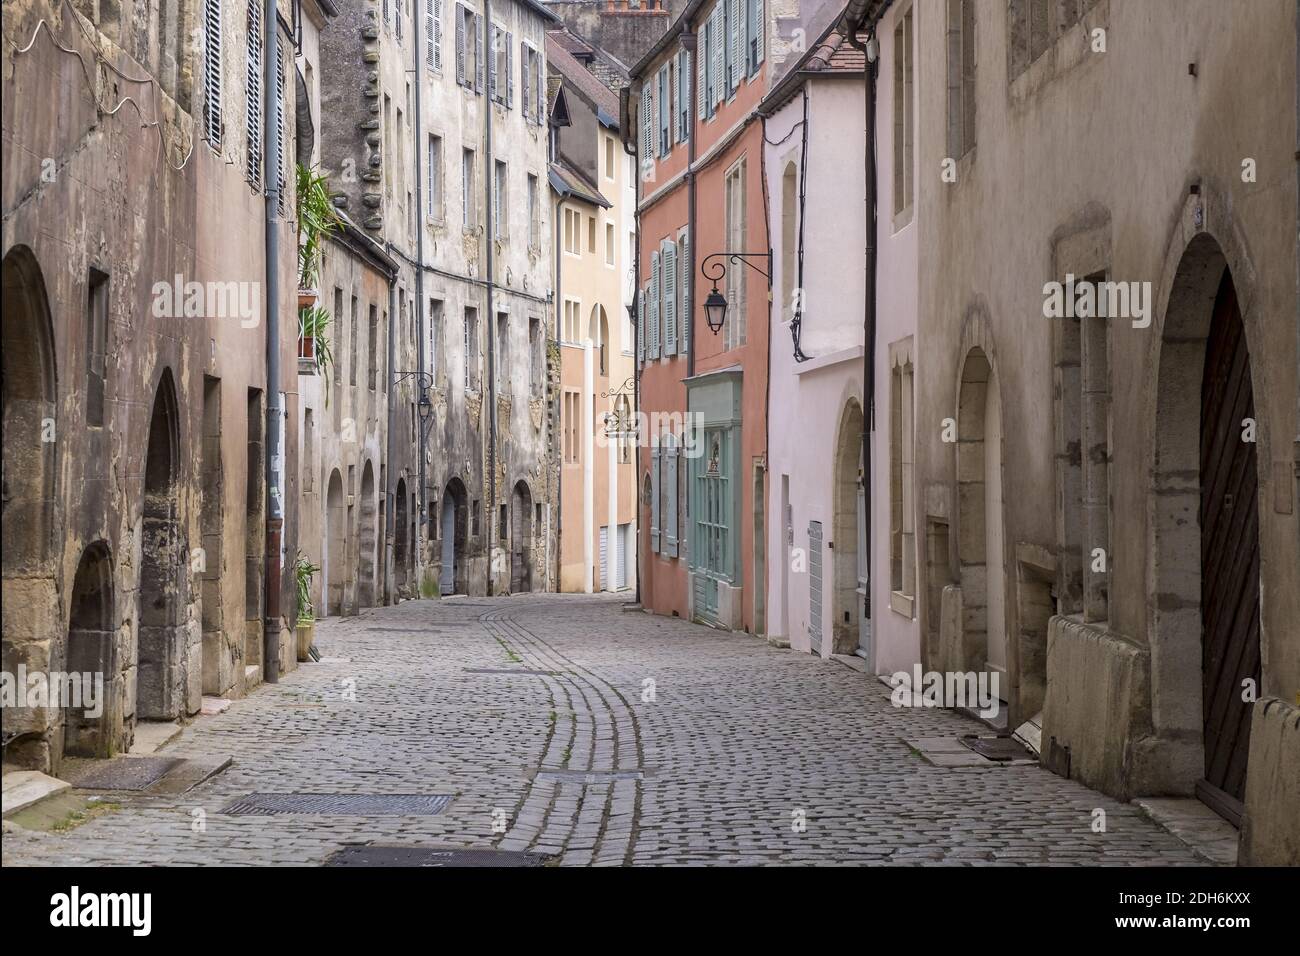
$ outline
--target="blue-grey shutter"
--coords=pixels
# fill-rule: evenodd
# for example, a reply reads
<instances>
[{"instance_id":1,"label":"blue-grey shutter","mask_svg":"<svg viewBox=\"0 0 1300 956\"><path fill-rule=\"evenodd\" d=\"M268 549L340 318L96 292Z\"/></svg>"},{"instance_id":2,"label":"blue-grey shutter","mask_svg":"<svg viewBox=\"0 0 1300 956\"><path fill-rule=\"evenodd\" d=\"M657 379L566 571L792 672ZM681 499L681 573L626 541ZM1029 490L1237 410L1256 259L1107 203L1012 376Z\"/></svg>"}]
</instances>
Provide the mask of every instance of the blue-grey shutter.
<instances>
[{"instance_id":1,"label":"blue-grey shutter","mask_svg":"<svg viewBox=\"0 0 1300 956\"><path fill-rule=\"evenodd\" d=\"M680 265L680 275L682 307L678 322L681 333L681 350L684 354L689 348L692 321L691 316L691 291L694 273L690 255L689 238L687 234L683 234L681 238Z\"/></svg>"},{"instance_id":2,"label":"blue-grey shutter","mask_svg":"<svg viewBox=\"0 0 1300 956\"><path fill-rule=\"evenodd\" d=\"M653 145L653 130L652 109L653 91L651 86L648 82L642 87L641 102L641 159L643 166L643 175L655 151Z\"/></svg>"},{"instance_id":3,"label":"blue-grey shutter","mask_svg":"<svg viewBox=\"0 0 1300 956\"><path fill-rule=\"evenodd\" d=\"M677 351L677 299L678 277L676 248L674 240L668 239L662 244L662 303L664 328L662 337L663 343L662 351L665 356L675 355Z\"/></svg>"},{"instance_id":4,"label":"blue-grey shutter","mask_svg":"<svg viewBox=\"0 0 1300 956\"><path fill-rule=\"evenodd\" d=\"M650 474L651 478L651 522L650 535L651 551L656 553L660 552L660 528L659 499L660 476L659 472L660 460L660 450L657 443L652 446L650 458L651 462Z\"/></svg>"},{"instance_id":5,"label":"blue-grey shutter","mask_svg":"<svg viewBox=\"0 0 1300 956\"><path fill-rule=\"evenodd\" d=\"M484 25L482 15L475 14L473 19L476 72L474 86L475 92L482 93L484 89L485 75L485 58L483 54Z\"/></svg>"},{"instance_id":6,"label":"blue-grey shutter","mask_svg":"<svg viewBox=\"0 0 1300 956\"><path fill-rule=\"evenodd\" d=\"M705 121L708 117L708 104L706 100L707 82L706 68L709 61L707 22L701 25L695 52L697 88L696 92L697 116L699 122Z\"/></svg>"},{"instance_id":7,"label":"blue-grey shutter","mask_svg":"<svg viewBox=\"0 0 1300 956\"><path fill-rule=\"evenodd\" d=\"M724 100L725 62L724 10L727 0L719 0L710 17L710 25L712 64L712 81L711 112L716 112L716 105Z\"/></svg>"},{"instance_id":8,"label":"blue-grey shutter","mask_svg":"<svg viewBox=\"0 0 1300 956\"><path fill-rule=\"evenodd\" d=\"M645 357L645 329L646 315L645 290L637 290L637 327L636 331L637 349L637 359L639 363L644 363Z\"/></svg>"},{"instance_id":9,"label":"blue-grey shutter","mask_svg":"<svg viewBox=\"0 0 1300 956\"><path fill-rule=\"evenodd\" d=\"M750 23L749 43L752 51L752 70L757 72L757 67L764 61L764 54L766 26L764 8L764 0L750 0L753 14Z\"/></svg>"},{"instance_id":10,"label":"blue-grey shutter","mask_svg":"<svg viewBox=\"0 0 1300 956\"><path fill-rule=\"evenodd\" d=\"M690 136L690 126L691 82L689 53L684 50L680 53L678 71L679 86L677 104L678 138L680 142L686 142Z\"/></svg>"},{"instance_id":11,"label":"blue-grey shutter","mask_svg":"<svg viewBox=\"0 0 1300 956\"><path fill-rule=\"evenodd\" d=\"M728 23L728 73L727 92L728 96L738 88L742 70L742 50L745 34L741 0L728 0L729 5L727 13Z\"/></svg>"},{"instance_id":12,"label":"blue-grey shutter","mask_svg":"<svg viewBox=\"0 0 1300 956\"><path fill-rule=\"evenodd\" d=\"M499 31L497 27L490 26L490 41L487 56L488 82L488 89L489 99L498 99L498 83L496 53L499 43Z\"/></svg>"},{"instance_id":13,"label":"blue-grey shutter","mask_svg":"<svg viewBox=\"0 0 1300 956\"><path fill-rule=\"evenodd\" d=\"M666 492L667 513L664 517L662 529L664 554L670 557L678 557L677 518L678 502L677 497L678 481L679 451L674 436L667 434L665 440L666 463L664 482Z\"/></svg>"},{"instance_id":14,"label":"blue-grey shutter","mask_svg":"<svg viewBox=\"0 0 1300 956\"><path fill-rule=\"evenodd\" d=\"M506 104L507 108L512 108L514 92L513 33L508 32L506 35L507 69L507 91Z\"/></svg>"},{"instance_id":15,"label":"blue-grey shutter","mask_svg":"<svg viewBox=\"0 0 1300 956\"><path fill-rule=\"evenodd\" d=\"M652 256L652 268L649 309L650 313L648 333L647 355L648 359L659 359L661 352L661 299L660 295L661 285L661 257L659 251L653 251Z\"/></svg>"},{"instance_id":16,"label":"blue-grey shutter","mask_svg":"<svg viewBox=\"0 0 1300 956\"><path fill-rule=\"evenodd\" d=\"M465 33L465 10L463 4L457 3L455 9L456 73L456 82L461 85L466 85L466 67L467 39Z\"/></svg>"},{"instance_id":17,"label":"blue-grey shutter","mask_svg":"<svg viewBox=\"0 0 1300 956\"><path fill-rule=\"evenodd\" d=\"M530 97L531 85L531 59L529 55L529 50L526 44L521 43L521 60L520 67L521 89L521 111L525 119L529 118L531 113Z\"/></svg>"}]
</instances>

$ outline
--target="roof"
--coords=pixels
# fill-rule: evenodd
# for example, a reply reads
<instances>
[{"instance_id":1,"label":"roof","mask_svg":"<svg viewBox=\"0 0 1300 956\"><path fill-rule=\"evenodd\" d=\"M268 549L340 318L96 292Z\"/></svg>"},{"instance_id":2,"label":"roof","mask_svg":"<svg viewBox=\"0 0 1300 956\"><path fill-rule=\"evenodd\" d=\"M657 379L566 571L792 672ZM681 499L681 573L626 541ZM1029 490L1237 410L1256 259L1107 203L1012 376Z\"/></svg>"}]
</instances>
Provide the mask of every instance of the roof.
<instances>
[{"instance_id":1,"label":"roof","mask_svg":"<svg viewBox=\"0 0 1300 956\"><path fill-rule=\"evenodd\" d=\"M562 38L555 35L561 31L549 31L546 35L546 53L548 64L587 99L598 113L604 113L606 117L611 117L616 129L619 110L618 96L569 52Z\"/></svg>"},{"instance_id":2,"label":"roof","mask_svg":"<svg viewBox=\"0 0 1300 956\"><path fill-rule=\"evenodd\" d=\"M542 17L544 21L556 22L560 22L561 18L547 7L546 5L538 0L519 0L522 5L531 9Z\"/></svg>"},{"instance_id":3,"label":"roof","mask_svg":"<svg viewBox=\"0 0 1300 956\"><path fill-rule=\"evenodd\" d=\"M593 184L579 171L561 159L554 162L550 165L548 180L552 188L563 198L575 198L603 208L609 208L613 205L602 196L598 188Z\"/></svg>"},{"instance_id":4,"label":"roof","mask_svg":"<svg viewBox=\"0 0 1300 956\"><path fill-rule=\"evenodd\" d=\"M787 103L811 76L849 76L862 75L866 65L865 53L851 44L846 33L841 31L841 20L833 20L818 39L801 57L785 70L779 82L765 95L758 108L759 113L769 115ZM861 31L857 34L859 42L865 43L869 33Z\"/></svg>"}]
</instances>

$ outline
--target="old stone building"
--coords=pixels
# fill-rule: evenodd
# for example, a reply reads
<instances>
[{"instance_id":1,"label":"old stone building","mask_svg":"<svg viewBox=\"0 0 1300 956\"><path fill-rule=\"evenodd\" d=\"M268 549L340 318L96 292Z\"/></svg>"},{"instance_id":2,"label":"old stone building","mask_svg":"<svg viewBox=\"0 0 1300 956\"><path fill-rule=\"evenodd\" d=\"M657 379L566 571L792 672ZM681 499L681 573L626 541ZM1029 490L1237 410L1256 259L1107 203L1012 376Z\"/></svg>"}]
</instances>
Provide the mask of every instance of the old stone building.
<instances>
[{"instance_id":1,"label":"old stone building","mask_svg":"<svg viewBox=\"0 0 1300 956\"><path fill-rule=\"evenodd\" d=\"M1012 727L1041 713L1043 762L1060 772L1116 796L1194 794L1241 827L1244 862L1300 860L1300 713L1296 709L1300 675L1300 565L1295 453L1297 380L1294 114L1290 83L1296 68L1295 4L1282 0L1246 4L1011 1L1005 5L948 0L945 9L914 3L916 128L921 263L915 372L914 560L924 661L939 671L1001 670Z\"/></svg>"},{"instance_id":2,"label":"old stone building","mask_svg":"<svg viewBox=\"0 0 1300 956\"><path fill-rule=\"evenodd\" d=\"M292 370L294 260L290 153L275 163L273 145L294 135L294 84L285 82L292 39L282 29L266 32L263 5L228 1L102 4L28 1L5 5L3 56L3 345L4 433L3 662L5 672L103 674L105 704L99 717L76 705L5 709L4 763L56 772L64 754L107 755L128 749L140 721L171 721L197 713L204 695L241 696L264 675L295 666L284 616L292 612L292 577L279 578L279 616L267 609L266 592L296 541L296 418L292 384L268 379L268 355ZM273 89L267 81L267 40L273 36L283 55ZM268 269L265 252L274 238L279 253ZM278 279L279 295L267 302L270 279ZM278 125L263 109L279 101ZM286 181L278 204L266 193ZM267 334L272 315L279 316L278 336Z\"/></svg>"},{"instance_id":3,"label":"old stone building","mask_svg":"<svg viewBox=\"0 0 1300 956\"><path fill-rule=\"evenodd\" d=\"M337 204L398 266L390 306L386 498L387 597L545 589L554 580L546 540L554 519L549 463L550 423L546 398L551 239L546 199L545 26L555 19L539 4L526 0L483 7L442 1L350 4L321 37L322 162Z\"/></svg>"}]
</instances>

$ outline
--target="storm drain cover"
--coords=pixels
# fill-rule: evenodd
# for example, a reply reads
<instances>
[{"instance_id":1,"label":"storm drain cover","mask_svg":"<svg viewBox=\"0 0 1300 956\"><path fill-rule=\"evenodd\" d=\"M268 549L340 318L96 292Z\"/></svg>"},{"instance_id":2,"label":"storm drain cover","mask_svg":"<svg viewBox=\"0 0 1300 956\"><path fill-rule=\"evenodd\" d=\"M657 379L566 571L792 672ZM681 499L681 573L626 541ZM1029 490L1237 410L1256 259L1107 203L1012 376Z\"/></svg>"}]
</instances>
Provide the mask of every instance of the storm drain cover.
<instances>
[{"instance_id":1,"label":"storm drain cover","mask_svg":"<svg viewBox=\"0 0 1300 956\"><path fill-rule=\"evenodd\" d=\"M1010 736L981 737L972 735L959 738L961 744L990 760L1003 762L1015 760L1032 759L1032 755L1021 743Z\"/></svg>"},{"instance_id":2,"label":"storm drain cover","mask_svg":"<svg viewBox=\"0 0 1300 956\"><path fill-rule=\"evenodd\" d=\"M536 775L537 779L547 778L562 782L578 782L586 784L596 784L624 780L643 780L643 772L639 770L574 770L566 769L562 770L540 769Z\"/></svg>"},{"instance_id":3,"label":"storm drain cover","mask_svg":"<svg viewBox=\"0 0 1300 956\"><path fill-rule=\"evenodd\" d=\"M84 770L80 769L69 774L66 779L75 787L83 789L138 791L145 789L183 762L182 758L153 756L143 757L120 756L106 761L92 761Z\"/></svg>"},{"instance_id":4,"label":"storm drain cover","mask_svg":"<svg viewBox=\"0 0 1300 956\"><path fill-rule=\"evenodd\" d=\"M558 676L557 672L548 670L529 669L517 668L465 668L463 672L473 674L514 674L544 676Z\"/></svg>"},{"instance_id":5,"label":"storm drain cover","mask_svg":"<svg viewBox=\"0 0 1300 956\"><path fill-rule=\"evenodd\" d=\"M259 815L308 814L354 816L418 816L440 814L452 800L451 795L421 794L253 793L233 800L219 812L229 815Z\"/></svg>"},{"instance_id":6,"label":"storm drain cover","mask_svg":"<svg viewBox=\"0 0 1300 956\"><path fill-rule=\"evenodd\" d=\"M364 629L368 632L380 632L410 634L438 634L443 633L443 628L397 627L371 626Z\"/></svg>"},{"instance_id":7,"label":"storm drain cover","mask_svg":"<svg viewBox=\"0 0 1300 956\"><path fill-rule=\"evenodd\" d=\"M449 849L425 847L371 845L367 846L348 846L331 855L326 861L325 866L356 867L534 867L542 865L546 857L535 853L485 849Z\"/></svg>"}]
</instances>

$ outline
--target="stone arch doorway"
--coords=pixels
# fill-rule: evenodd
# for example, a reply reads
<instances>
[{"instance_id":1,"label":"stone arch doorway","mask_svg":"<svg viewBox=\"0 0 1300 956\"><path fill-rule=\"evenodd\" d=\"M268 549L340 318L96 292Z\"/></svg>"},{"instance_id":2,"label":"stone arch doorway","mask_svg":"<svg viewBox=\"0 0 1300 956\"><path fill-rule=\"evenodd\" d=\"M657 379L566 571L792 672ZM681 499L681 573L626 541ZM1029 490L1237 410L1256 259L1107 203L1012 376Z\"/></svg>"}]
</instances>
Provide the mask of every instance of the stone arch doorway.
<instances>
[{"instance_id":1,"label":"stone arch doorway","mask_svg":"<svg viewBox=\"0 0 1300 956\"><path fill-rule=\"evenodd\" d=\"M863 417L861 406L856 399L850 399L841 413L836 443L833 478L833 539L834 543L832 609L833 654L853 654L863 641L865 594L859 547L859 530L862 518L861 480Z\"/></svg>"},{"instance_id":2,"label":"stone arch doorway","mask_svg":"<svg viewBox=\"0 0 1300 956\"><path fill-rule=\"evenodd\" d=\"M107 757L113 752L114 731L120 715L120 694L114 626L114 598L111 555L106 542L92 543L83 553L74 579L69 615L66 670L76 677L79 696L64 702L64 755ZM87 691L94 689L96 698L87 697Z\"/></svg>"},{"instance_id":3,"label":"stone arch doorway","mask_svg":"<svg viewBox=\"0 0 1300 956\"><path fill-rule=\"evenodd\" d=\"M593 344L593 348L595 352L595 371L598 376L607 376L609 372L609 325L607 315L602 305L598 303L593 308L590 315L588 336Z\"/></svg>"},{"instance_id":4,"label":"stone arch doorway","mask_svg":"<svg viewBox=\"0 0 1300 956\"><path fill-rule=\"evenodd\" d=\"M1152 645L1152 715L1160 737L1195 741L1193 752L1170 759L1185 777L1171 782L1179 789L1188 789L1232 823L1240 825L1248 766L1251 705L1242 700L1243 683L1251 679L1258 690L1261 676L1257 424L1250 354L1236 286L1220 245L1204 233L1194 238L1182 255L1172 286L1160 344L1155 419L1155 464L1152 497L1156 593Z\"/></svg>"},{"instance_id":5,"label":"stone arch doorway","mask_svg":"<svg viewBox=\"0 0 1300 956\"><path fill-rule=\"evenodd\" d=\"M35 645L60 631L62 614L57 591L54 549L55 528L57 364L51 320L42 272L32 251L24 246L15 246L3 258L3 308L0 312L0 391L3 407L3 457L2 468L4 545L3 552L3 669L12 674L21 662L44 668ZM5 714L4 760L19 766L48 769L59 754L51 751L47 733L52 723L47 713L23 708Z\"/></svg>"},{"instance_id":6,"label":"stone arch doorway","mask_svg":"<svg viewBox=\"0 0 1300 956\"><path fill-rule=\"evenodd\" d=\"M326 614L342 615L344 605L346 550L346 516L341 473L336 467L331 473L327 484L326 505L326 517L327 535L325 552Z\"/></svg>"},{"instance_id":7,"label":"stone arch doorway","mask_svg":"<svg viewBox=\"0 0 1300 956\"><path fill-rule=\"evenodd\" d=\"M179 416L176 393L170 370L164 370L157 388L150 421L145 465L141 545L142 557L139 597L139 620L136 709L138 719L170 720L182 715L186 700L185 668L187 663L186 630L184 626L181 563L185 550L178 518Z\"/></svg>"},{"instance_id":8,"label":"stone arch doorway","mask_svg":"<svg viewBox=\"0 0 1300 956\"><path fill-rule=\"evenodd\" d=\"M525 481L521 480L515 484L512 496L511 559L511 594L532 591L533 505L530 489Z\"/></svg>"},{"instance_id":9,"label":"stone arch doorway","mask_svg":"<svg viewBox=\"0 0 1300 956\"><path fill-rule=\"evenodd\" d=\"M373 463L367 459L362 472L358 543L358 564L357 577L358 603L362 608L375 606L377 557L377 504Z\"/></svg>"},{"instance_id":10,"label":"stone arch doorway","mask_svg":"<svg viewBox=\"0 0 1300 956\"><path fill-rule=\"evenodd\" d=\"M408 584L409 571L408 556L408 515L406 483L404 478L399 478L396 488L395 513L395 578L396 588L399 596L406 596L405 592Z\"/></svg>"},{"instance_id":11,"label":"stone arch doorway","mask_svg":"<svg viewBox=\"0 0 1300 956\"><path fill-rule=\"evenodd\" d=\"M465 487L459 478L452 478L444 490L440 520L441 552L440 595L468 594L468 569L466 564L467 498Z\"/></svg>"},{"instance_id":12,"label":"stone arch doorway","mask_svg":"<svg viewBox=\"0 0 1300 956\"><path fill-rule=\"evenodd\" d=\"M1005 700L1009 695L1005 596L1006 574L1002 498L1002 443L1001 410L998 380L987 355L979 346L968 351L961 372L958 403L957 482L958 538L958 561L962 608L960 669L999 672L998 695Z\"/></svg>"}]
</instances>

